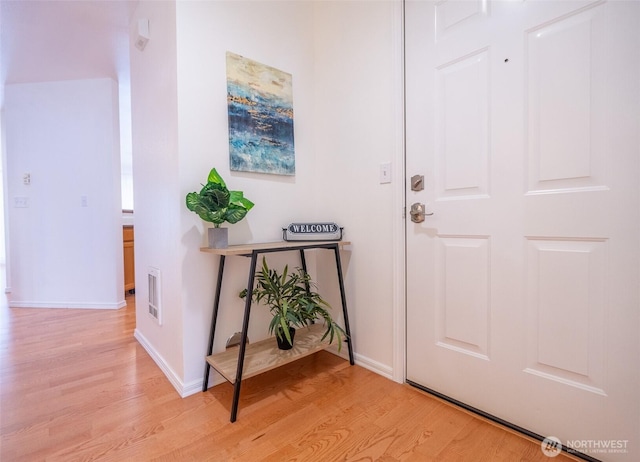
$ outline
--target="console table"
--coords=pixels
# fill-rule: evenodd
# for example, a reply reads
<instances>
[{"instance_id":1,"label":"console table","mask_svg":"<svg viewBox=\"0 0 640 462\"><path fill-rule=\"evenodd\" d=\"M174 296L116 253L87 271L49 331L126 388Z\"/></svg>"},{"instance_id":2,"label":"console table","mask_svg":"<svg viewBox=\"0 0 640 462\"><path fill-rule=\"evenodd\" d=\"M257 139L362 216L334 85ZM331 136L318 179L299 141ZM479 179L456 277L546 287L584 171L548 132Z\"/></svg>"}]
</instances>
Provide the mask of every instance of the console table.
<instances>
[{"instance_id":1,"label":"console table","mask_svg":"<svg viewBox=\"0 0 640 462\"><path fill-rule=\"evenodd\" d=\"M330 345L327 340L321 341L324 329L321 324L315 324L306 329L299 329L296 335L294 346L291 350L278 350L273 337L247 346L247 334L250 316L255 275L258 255L269 253L289 251L299 251L302 268L306 273L305 250L316 249L326 249L334 251L344 319L344 329L347 335L346 340L350 364L354 366L353 344L349 324L346 300L340 256L340 248L351 243L346 241L334 241L300 242L283 241L279 242L237 245L221 249L204 247L200 251L219 255L219 264L210 333L206 358L203 391L207 391L211 366L234 386L234 392L230 419L231 423L236 421L242 379L251 377L288 363L326 348ZM236 355L235 348L220 353L212 354L224 271L225 260L227 256L242 256L251 258L240 343Z\"/></svg>"}]
</instances>

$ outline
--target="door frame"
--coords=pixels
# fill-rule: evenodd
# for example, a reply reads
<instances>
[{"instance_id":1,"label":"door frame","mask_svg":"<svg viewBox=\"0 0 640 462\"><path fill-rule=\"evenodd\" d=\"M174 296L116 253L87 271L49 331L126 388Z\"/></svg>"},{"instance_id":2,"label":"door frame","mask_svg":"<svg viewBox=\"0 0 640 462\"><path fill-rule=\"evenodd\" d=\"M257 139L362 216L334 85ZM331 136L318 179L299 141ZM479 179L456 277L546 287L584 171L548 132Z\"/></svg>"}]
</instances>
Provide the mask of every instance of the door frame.
<instances>
[{"instance_id":1,"label":"door frame","mask_svg":"<svg viewBox=\"0 0 640 462\"><path fill-rule=\"evenodd\" d=\"M406 293L407 289L406 280L406 198L406 160L405 125L406 111L405 98L406 94L405 81L405 0L395 0L392 22L393 45L394 55L392 60L394 69L393 82L395 97L393 111L395 145L392 162L392 191L393 214L392 219L392 312L392 380L398 383L406 383Z\"/></svg>"}]
</instances>

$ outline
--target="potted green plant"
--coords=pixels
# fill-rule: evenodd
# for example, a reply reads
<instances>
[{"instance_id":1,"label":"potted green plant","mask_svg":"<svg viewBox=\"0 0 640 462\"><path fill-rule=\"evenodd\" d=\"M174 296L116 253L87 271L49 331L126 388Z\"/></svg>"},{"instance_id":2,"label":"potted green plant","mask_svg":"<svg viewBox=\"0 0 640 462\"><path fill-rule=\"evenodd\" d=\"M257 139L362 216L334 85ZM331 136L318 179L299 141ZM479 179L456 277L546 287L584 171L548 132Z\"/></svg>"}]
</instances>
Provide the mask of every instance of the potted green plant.
<instances>
[{"instance_id":1,"label":"potted green plant","mask_svg":"<svg viewBox=\"0 0 640 462\"><path fill-rule=\"evenodd\" d=\"M332 307L313 289L317 288L309 275L300 267L295 271L289 272L287 264L281 273L268 267L266 260L263 256L261 270L255 274L256 283L252 293L253 301L266 305L273 316L268 328L269 333L275 335L280 349L292 349L295 332L295 327L304 327L322 320L327 328L321 340L329 337L329 344L336 340L338 344L338 350L341 350L343 338L347 337L345 331L333 320L329 311ZM240 298L245 298L247 293L246 289L240 293Z\"/></svg>"},{"instance_id":2,"label":"potted green plant","mask_svg":"<svg viewBox=\"0 0 640 462\"><path fill-rule=\"evenodd\" d=\"M199 215L202 220L213 223L214 227L209 229L209 247L220 248L227 247L228 239L228 229L219 227L225 222L232 224L241 221L255 204L247 199L241 191L230 191L216 169L212 168L208 176L207 182L199 192L191 192L186 195L186 205L188 209Z\"/></svg>"}]
</instances>

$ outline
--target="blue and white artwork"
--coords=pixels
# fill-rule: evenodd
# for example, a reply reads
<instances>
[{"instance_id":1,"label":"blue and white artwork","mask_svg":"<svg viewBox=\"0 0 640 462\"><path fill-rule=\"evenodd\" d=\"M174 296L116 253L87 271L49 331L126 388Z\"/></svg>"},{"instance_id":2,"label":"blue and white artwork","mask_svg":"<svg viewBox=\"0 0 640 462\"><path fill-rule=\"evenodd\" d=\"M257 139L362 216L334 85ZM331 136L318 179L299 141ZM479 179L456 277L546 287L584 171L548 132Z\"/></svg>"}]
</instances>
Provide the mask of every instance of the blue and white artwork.
<instances>
[{"instance_id":1,"label":"blue and white artwork","mask_svg":"<svg viewBox=\"0 0 640 462\"><path fill-rule=\"evenodd\" d=\"M292 79L292 75L227 51L226 57L230 158L230 170L235 171L257 172L284 175L295 175Z\"/></svg>"}]
</instances>

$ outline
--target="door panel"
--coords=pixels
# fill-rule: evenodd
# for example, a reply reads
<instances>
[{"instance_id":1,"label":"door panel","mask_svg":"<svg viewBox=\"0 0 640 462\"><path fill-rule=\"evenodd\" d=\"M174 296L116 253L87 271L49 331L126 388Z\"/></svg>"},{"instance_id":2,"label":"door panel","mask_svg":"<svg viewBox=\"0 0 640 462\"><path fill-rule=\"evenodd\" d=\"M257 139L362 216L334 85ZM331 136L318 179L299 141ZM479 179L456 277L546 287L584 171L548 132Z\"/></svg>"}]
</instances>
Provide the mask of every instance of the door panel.
<instances>
[{"instance_id":1,"label":"door panel","mask_svg":"<svg viewBox=\"0 0 640 462\"><path fill-rule=\"evenodd\" d=\"M437 246L437 256L438 272L441 277L436 288L436 340L438 346L483 359L488 359L490 299L489 283L490 265L490 242L487 237L439 236ZM466 303L469 298L476 300L474 304Z\"/></svg>"},{"instance_id":2,"label":"door panel","mask_svg":"<svg viewBox=\"0 0 640 462\"><path fill-rule=\"evenodd\" d=\"M604 188L606 183L604 172L606 147L604 136L606 132L605 112L598 110L607 104L601 99L606 97L606 73L602 71L606 64L605 49L593 45L606 42L604 5L585 10L579 10L526 31L525 64L527 68L527 97L526 106L528 122L529 193L558 192ZM558 78L557 69L562 69L562 78Z\"/></svg>"},{"instance_id":3,"label":"door panel","mask_svg":"<svg viewBox=\"0 0 640 462\"><path fill-rule=\"evenodd\" d=\"M436 104L439 109L436 119L437 151L442 154L438 159L436 182L438 199L471 196L488 196L489 183L489 83L488 49L483 49L440 66L436 70L436 94L439 99Z\"/></svg>"},{"instance_id":4,"label":"door panel","mask_svg":"<svg viewBox=\"0 0 640 462\"><path fill-rule=\"evenodd\" d=\"M418 192L407 189L407 202L424 202L431 215L421 224L407 223L407 379L545 436L556 436L564 442L583 440L629 440L624 452L590 454L605 460L640 460L640 344L638 337L640 302L640 138L640 2L468 1L407 1L405 18L407 175L424 174L425 190Z\"/></svg>"},{"instance_id":5,"label":"door panel","mask_svg":"<svg viewBox=\"0 0 640 462\"><path fill-rule=\"evenodd\" d=\"M528 239L526 278L527 276L527 310L528 364L525 372L605 396L604 387L604 348L602 327L605 323L605 309L606 240L587 239L583 240Z\"/></svg>"}]
</instances>

